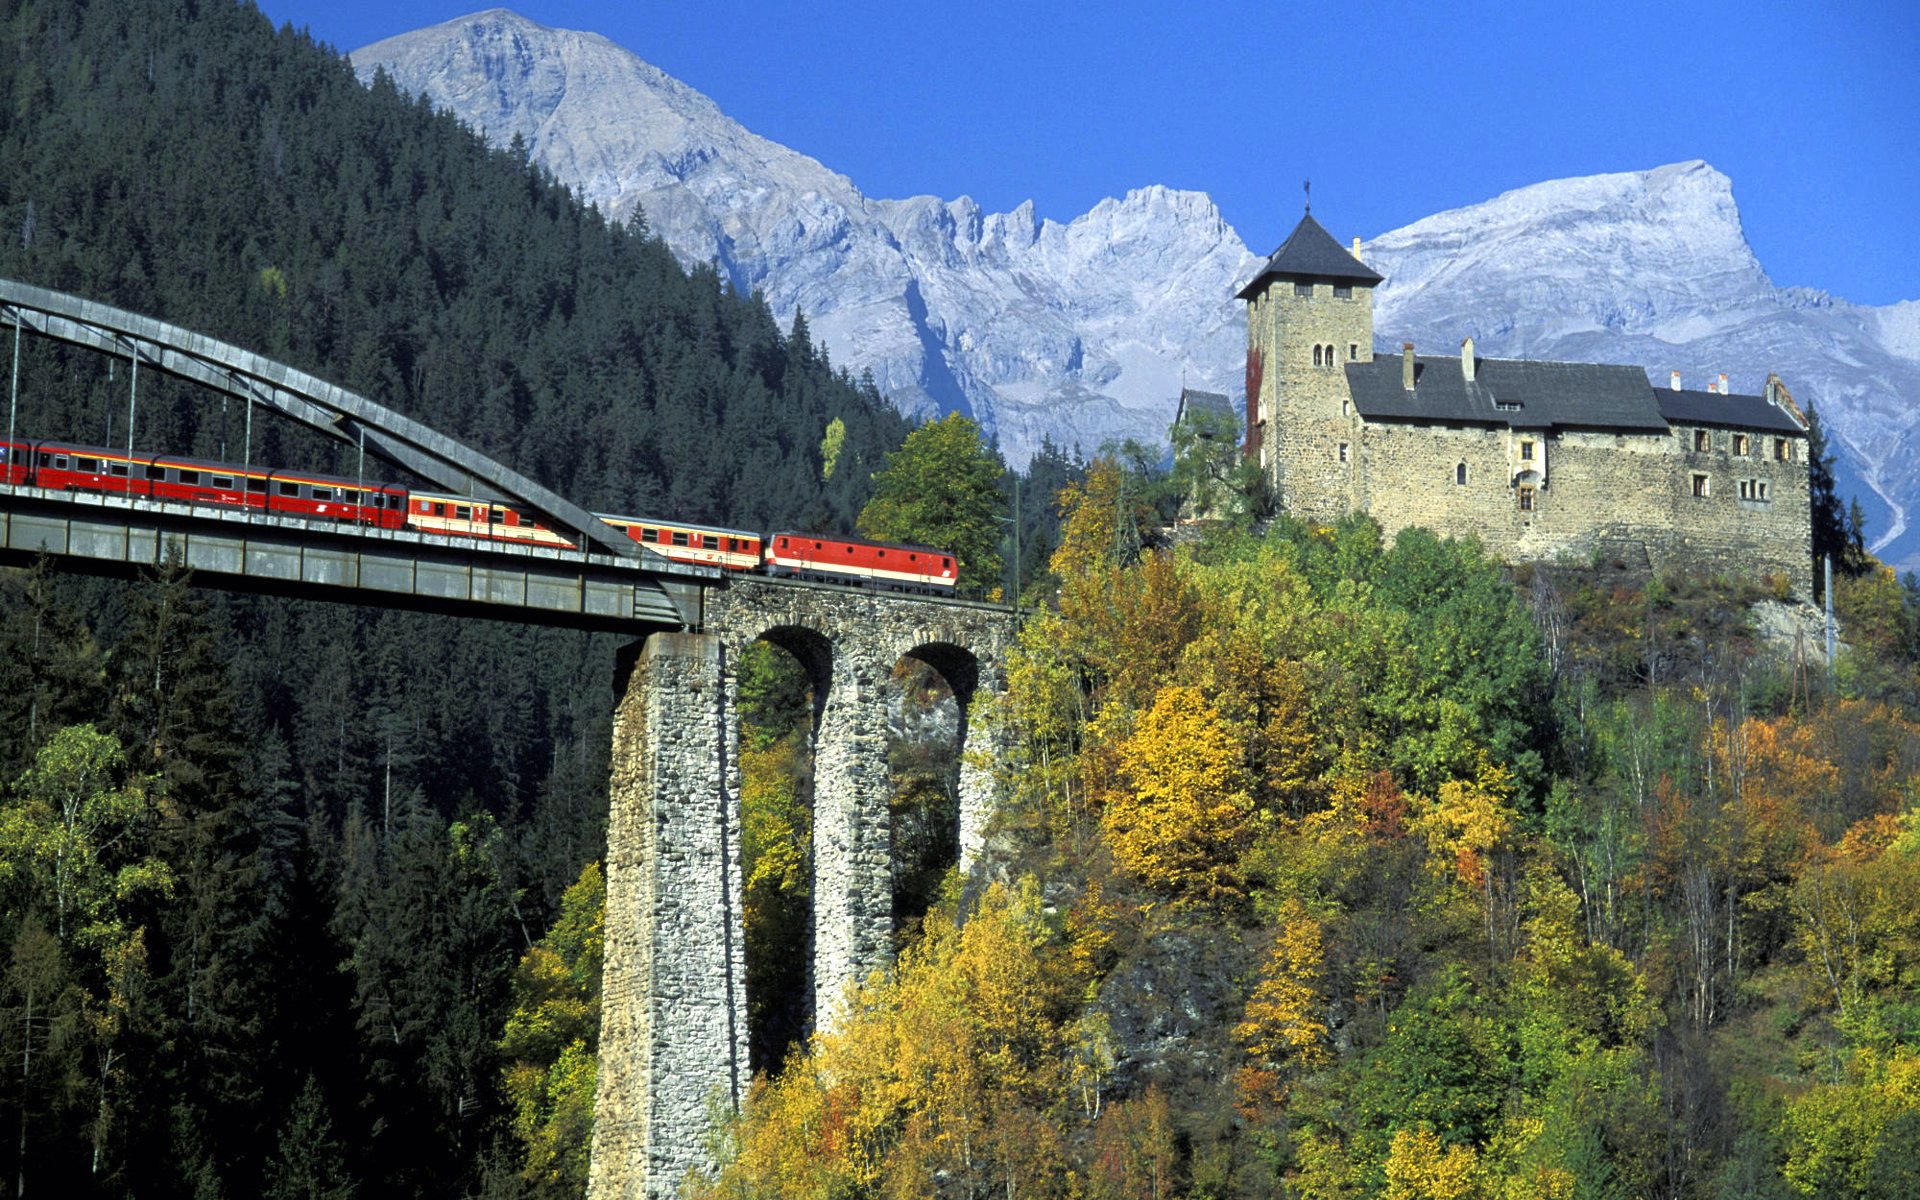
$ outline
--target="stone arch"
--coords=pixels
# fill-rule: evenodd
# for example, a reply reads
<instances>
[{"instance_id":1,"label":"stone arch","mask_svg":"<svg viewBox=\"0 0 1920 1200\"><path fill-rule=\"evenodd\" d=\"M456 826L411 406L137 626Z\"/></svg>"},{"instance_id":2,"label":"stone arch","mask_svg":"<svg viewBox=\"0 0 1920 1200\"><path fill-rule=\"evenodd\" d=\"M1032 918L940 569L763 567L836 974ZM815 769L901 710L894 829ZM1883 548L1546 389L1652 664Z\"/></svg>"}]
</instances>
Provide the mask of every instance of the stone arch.
<instances>
[{"instance_id":1,"label":"stone arch","mask_svg":"<svg viewBox=\"0 0 1920 1200\"><path fill-rule=\"evenodd\" d=\"M798 662L806 673L813 697L814 719L816 730L833 680L834 648L832 639L820 630L805 625L781 624L772 626L740 641L735 649L735 658L756 642L764 641L789 654Z\"/></svg>"},{"instance_id":2,"label":"stone arch","mask_svg":"<svg viewBox=\"0 0 1920 1200\"><path fill-rule=\"evenodd\" d=\"M958 711L959 730L955 751L960 760L958 854L963 872L970 867L984 844L986 828L996 800L992 771L982 763L983 755L968 755L969 749L981 749L976 743L975 700L983 688L990 692L998 692L997 654L983 652L949 631L917 631L896 657L921 661L940 674L952 692Z\"/></svg>"}]
</instances>

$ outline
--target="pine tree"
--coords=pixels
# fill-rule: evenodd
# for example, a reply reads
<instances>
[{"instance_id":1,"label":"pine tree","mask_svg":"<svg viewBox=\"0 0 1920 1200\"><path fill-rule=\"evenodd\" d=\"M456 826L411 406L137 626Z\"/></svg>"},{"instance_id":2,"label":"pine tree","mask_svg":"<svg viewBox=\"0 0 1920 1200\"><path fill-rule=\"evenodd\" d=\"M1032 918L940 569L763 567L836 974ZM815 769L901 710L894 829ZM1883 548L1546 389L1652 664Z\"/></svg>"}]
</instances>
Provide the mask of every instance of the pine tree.
<instances>
[{"instance_id":1,"label":"pine tree","mask_svg":"<svg viewBox=\"0 0 1920 1200\"><path fill-rule=\"evenodd\" d=\"M358 1191L346 1170L344 1148L334 1133L328 1107L315 1078L309 1075L287 1118L273 1158L268 1167L262 1194L267 1200L350 1200Z\"/></svg>"},{"instance_id":2,"label":"pine tree","mask_svg":"<svg viewBox=\"0 0 1920 1200\"><path fill-rule=\"evenodd\" d=\"M1856 573L1861 569L1854 553L1845 512L1838 496L1833 457L1816 408L1810 403L1807 408L1808 426L1808 469L1810 497L1813 566L1817 589L1823 588L1822 561L1829 560L1837 572Z\"/></svg>"}]
</instances>

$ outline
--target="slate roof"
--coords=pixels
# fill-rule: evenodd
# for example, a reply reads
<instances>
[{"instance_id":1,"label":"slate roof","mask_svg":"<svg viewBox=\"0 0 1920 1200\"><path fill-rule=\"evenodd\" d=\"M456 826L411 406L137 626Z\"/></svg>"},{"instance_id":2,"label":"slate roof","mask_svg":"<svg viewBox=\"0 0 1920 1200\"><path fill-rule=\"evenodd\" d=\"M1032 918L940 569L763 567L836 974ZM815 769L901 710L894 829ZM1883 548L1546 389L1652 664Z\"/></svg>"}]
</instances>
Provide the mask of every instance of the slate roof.
<instances>
[{"instance_id":1,"label":"slate roof","mask_svg":"<svg viewBox=\"0 0 1920 1200\"><path fill-rule=\"evenodd\" d=\"M1250 299L1260 291L1266 280L1276 277L1300 280L1329 280L1339 283L1373 285L1383 281L1382 276L1368 268L1337 242L1311 215L1307 214L1251 281L1236 295L1237 299Z\"/></svg>"},{"instance_id":2,"label":"slate roof","mask_svg":"<svg viewBox=\"0 0 1920 1200\"><path fill-rule=\"evenodd\" d=\"M1237 418L1238 414L1227 395L1187 388L1183 388L1176 411L1176 424L1190 412L1202 412Z\"/></svg>"},{"instance_id":3,"label":"slate roof","mask_svg":"<svg viewBox=\"0 0 1920 1200\"><path fill-rule=\"evenodd\" d=\"M1704 425L1773 431L1805 436L1807 430L1789 414L1760 396L1726 395L1697 390L1654 389L1662 417L1675 424Z\"/></svg>"}]
</instances>

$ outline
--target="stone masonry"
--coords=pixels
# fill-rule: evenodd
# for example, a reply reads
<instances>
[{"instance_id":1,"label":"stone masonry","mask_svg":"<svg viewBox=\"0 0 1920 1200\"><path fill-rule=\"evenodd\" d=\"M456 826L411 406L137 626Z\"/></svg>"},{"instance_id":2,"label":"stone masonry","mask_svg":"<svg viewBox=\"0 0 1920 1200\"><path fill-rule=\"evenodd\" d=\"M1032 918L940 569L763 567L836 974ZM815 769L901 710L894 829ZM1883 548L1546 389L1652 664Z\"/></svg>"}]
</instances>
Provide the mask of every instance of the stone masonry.
<instances>
[{"instance_id":1,"label":"stone masonry","mask_svg":"<svg viewBox=\"0 0 1920 1200\"><path fill-rule=\"evenodd\" d=\"M706 633L655 633L640 650L619 702L614 731L600 1068L588 1195L595 1200L671 1197L688 1171L705 1164L710 1112L738 1109L748 1077L741 877L736 663L749 644L764 637L794 654L811 673L816 697L813 987L816 1022L830 1024L853 984L888 964L891 954L890 780L885 737L891 670L903 657L919 658L943 674L960 709L963 744L973 697L1002 688L999 663L1015 635L1015 614L995 606L927 600L752 578L733 578L705 598ZM993 771L977 753L963 758L960 792L963 868L980 846L993 798Z\"/></svg>"},{"instance_id":2,"label":"stone masonry","mask_svg":"<svg viewBox=\"0 0 1920 1200\"><path fill-rule=\"evenodd\" d=\"M589 1193L600 1200L671 1197L685 1174L703 1162L710 1108L738 1108L748 1076L738 808L722 785L731 751L722 706L723 643L709 634L659 633L646 640L618 704L613 735L601 1037Z\"/></svg>"}]
</instances>

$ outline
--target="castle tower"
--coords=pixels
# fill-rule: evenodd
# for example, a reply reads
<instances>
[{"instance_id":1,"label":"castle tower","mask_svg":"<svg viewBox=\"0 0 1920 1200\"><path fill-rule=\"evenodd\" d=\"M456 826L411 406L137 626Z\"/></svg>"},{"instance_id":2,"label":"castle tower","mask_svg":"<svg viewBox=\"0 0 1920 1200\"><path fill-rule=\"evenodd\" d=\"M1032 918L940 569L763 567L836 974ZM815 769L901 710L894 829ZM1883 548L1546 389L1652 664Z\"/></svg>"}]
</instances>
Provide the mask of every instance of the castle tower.
<instances>
[{"instance_id":1,"label":"castle tower","mask_svg":"<svg viewBox=\"0 0 1920 1200\"><path fill-rule=\"evenodd\" d=\"M1332 521L1354 506L1360 444L1346 376L1346 363L1373 361L1372 292L1382 278L1345 249L1308 213L1237 298L1248 301L1247 452L1263 464L1285 511L1311 520Z\"/></svg>"}]
</instances>

